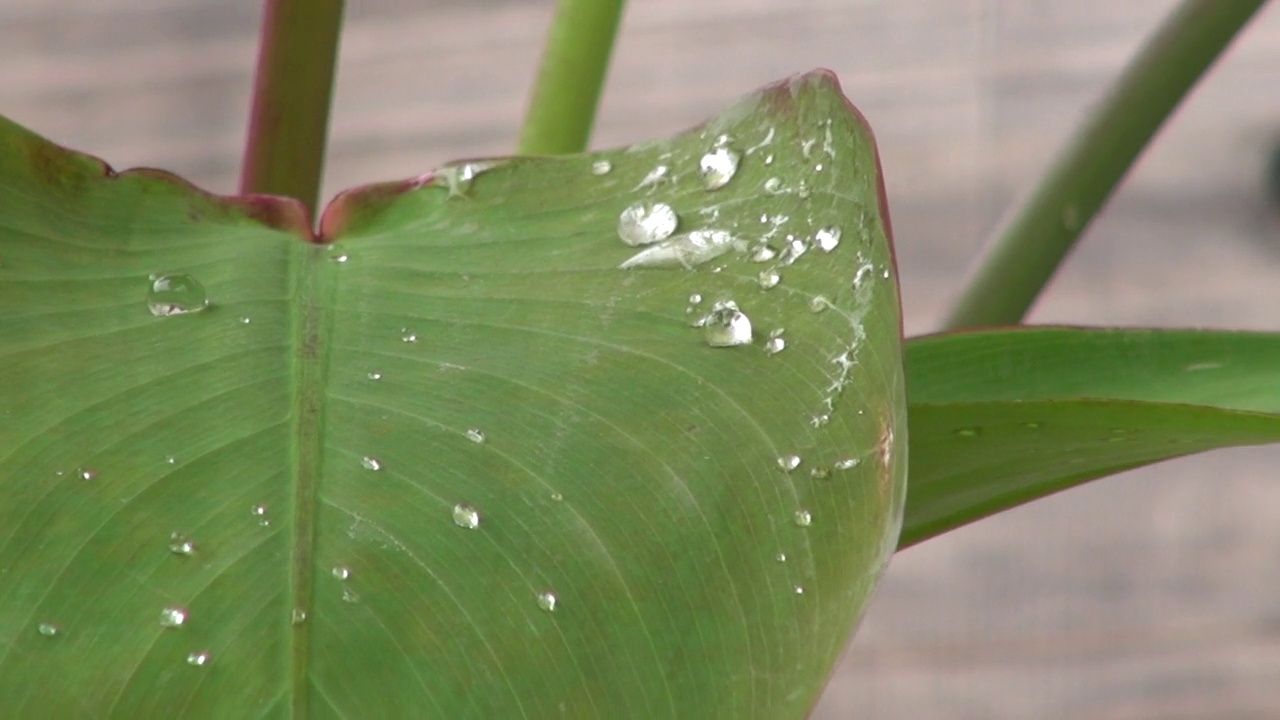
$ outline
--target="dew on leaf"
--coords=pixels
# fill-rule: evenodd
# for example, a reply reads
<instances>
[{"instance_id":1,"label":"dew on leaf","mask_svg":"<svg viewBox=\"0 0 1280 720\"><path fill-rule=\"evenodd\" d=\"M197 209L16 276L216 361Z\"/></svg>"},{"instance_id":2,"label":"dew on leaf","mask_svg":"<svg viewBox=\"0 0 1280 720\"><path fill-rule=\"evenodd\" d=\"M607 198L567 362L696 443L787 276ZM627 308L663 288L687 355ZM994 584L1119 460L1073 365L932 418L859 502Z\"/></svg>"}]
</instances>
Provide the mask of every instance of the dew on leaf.
<instances>
[{"instance_id":1,"label":"dew on leaf","mask_svg":"<svg viewBox=\"0 0 1280 720\"><path fill-rule=\"evenodd\" d=\"M817 465L810 469L809 473L811 478L821 480L827 479L830 474L830 469L823 465Z\"/></svg>"},{"instance_id":2,"label":"dew on leaf","mask_svg":"<svg viewBox=\"0 0 1280 720\"><path fill-rule=\"evenodd\" d=\"M96 479L97 473L93 468L82 467L75 470L74 476L84 481L88 481Z\"/></svg>"},{"instance_id":3,"label":"dew on leaf","mask_svg":"<svg viewBox=\"0 0 1280 720\"><path fill-rule=\"evenodd\" d=\"M800 527L809 527L812 523L812 515L810 511L802 509L795 512L793 516L793 520L796 525Z\"/></svg>"},{"instance_id":4,"label":"dew on leaf","mask_svg":"<svg viewBox=\"0 0 1280 720\"><path fill-rule=\"evenodd\" d=\"M791 472L800 466L802 462L800 456L793 454L778 457L776 461L779 468L780 468L786 472Z\"/></svg>"},{"instance_id":5,"label":"dew on leaf","mask_svg":"<svg viewBox=\"0 0 1280 720\"><path fill-rule=\"evenodd\" d=\"M842 471L851 469L857 466L860 461L856 458L846 458L833 463L833 467L835 470Z\"/></svg>"},{"instance_id":6,"label":"dew on leaf","mask_svg":"<svg viewBox=\"0 0 1280 720\"><path fill-rule=\"evenodd\" d=\"M752 325L748 316L742 312L733 300L717 301L712 307L711 311L702 321L704 339L710 347L731 347L749 344L752 339Z\"/></svg>"},{"instance_id":7,"label":"dew on leaf","mask_svg":"<svg viewBox=\"0 0 1280 720\"><path fill-rule=\"evenodd\" d=\"M786 342L784 338L780 336L771 337L765 342L763 347L764 351L767 355L775 355L783 351L786 346Z\"/></svg>"},{"instance_id":8,"label":"dew on leaf","mask_svg":"<svg viewBox=\"0 0 1280 720\"><path fill-rule=\"evenodd\" d=\"M382 467L381 461L378 458L370 456L363 456L360 462L362 467L367 470L374 471L379 471Z\"/></svg>"},{"instance_id":9,"label":"dew on leaf","mask_svg":"<svg viewBox=\"0 0 1280 720\"><path fill-rule=\"evenodd\" d=\"M465 433L468 440L477 444L483 444L486 440L485 432L478 428L469 428Z\"/></svg>"},{"instance_id":10,"label":"dew on leaf","mask_svg":"<svg viewBox=\"0 0 1280 720\"><path fill-rule=\"evenodd\" d=\"M767 243L762 243L752 248L749 258L752 262L761 263L770 261L777 257L778 251Z\"/></svg>"},{"instance_id":11,"label":"dew on leaf","mask_svg":"<svg viewBox=\"0 0 1280 720\"><path fill-rule=\"evenodd\" d=\"M401 341L408 344L417 343L417 337L416 333L406 328L401 328Z\"/></svg>"},{"instance_id":12,"label":"dew on leaf","mask_svg":"<svg viewBox=\"0 0 1280 720\"><path fill-rule=\"evenodd\" d=\"M768 290L777 286L781 280L781 275L776 270L768 269L760 272L757 277L757 283L760 288L764 290Z\"/></svg>"},{"instance_id":13,"label":"dew on leaf","mask_svg":"<svg viewBox=\"0 0 1280 720\"><path fill-rule=\"evenodd\" d=\"M300 607L295 607L291 613L291 623L294 625L300 625L306 622L308 616L306 610Z\"/></svg>"},{"instance_id":14,"label":"dew on leaf","mask_svg":"<svg viewBox=\"0 0 1280 720\"><path fill-rule=\"evenodd\" d=\"M349 568L345 566L334 566L331 571L331 575L336 579L341 581L345 581L351 576L351 572Z\"/></svg>"},{"instance_id":15,"label":"dew on leaf","mask_svg":"<svg viewBox=\"0 0 1280 720\"><path fill-rule=\"evenodd\" d=\"M979 428L973 427L966 427L954 430L954 435L965 438L972 438L978 436L981 431Z\"/></svg>"},{"instance_id":16,"label":"dew on leaf","mask_svg":"<svg viewBox=\"0 0 1280 720\"><path fill-rule=\"evenodd\" d=\"M48 637L53 637L61 633L61 628L55 624L44 622L46 623L41 623L36 627L40 635Z\"/></svg>"},{"instance_id":17,"label":"dew on leaf","mask_svg":"<svg viewBox=\"0 0 1280 720\"><path fill-rule=\"evenodd\" d=\"M775 556L775 560L780 563L784 563L787 561L788 557L785 552L778 552Z\"/></svg>"},{"instance_id":18,"label":"dew on leaf","mask_svg":"<svg viewBox=\"0 0 1280 720\"><path fill-rule=\"evenodd\" d=\"M554 612L558 603L558 597L552 592L548 591L544 591L537 594L537 605L543 610L549 612Z\"/></svg>"},{"instance_id":19,"label":"dew on leaf","mask_svg":"<svg viewBox=\"0 0 1280 720\"><path fill-rule=\"evenodd\" d=\"M809 305L809 311L815 314L823 312L831 306L831 302L823 295L816 295L811 298L808 305Z\"/></svg>"},{"instance_id":20,"label":"dew on leaf","mask_svg":"<svg viewBox=\"0 0 1280 720\"><path fill-rule=\"evenodd\" d=\"M726 231L720 230L698 230L671 237L639 252L619 265L619 269L656 268L680 268L691 269L736 249L740 251L745 250L745 244Z\"/></svg>"},{"instance_id":21,"label":"dew on leaf","mask_svg":"<svg viewBox=\"0 0 1280 720\"><path fill-rule=\"evenodd\" d=\"M679 219L674 209L665 203L655 203L641 202L630 205L620 213L617 228L617 234L624 243L630 246L649 245L666 239L674 233L679 223Z\"/></svg>"},{"instance_id":22,"label":"dew on leaf","mask_svg":"<svg viewBox=\"0 0 1280 720\"><path fill-rule=\"evenodd\" d=\"M148 306L152 315L159 317L188 314L203 311L209 306L208 295L203 285L194 277L184 274L159 274L150 276L147 297Z\"/></svg>"},{"instance_id":23,"label":"dew on leaf","mask_svg":"<svg viewBox=\"0 0 1280 720\"><path fill-rule=\"evenodd\" d=\"M167 547L171 553L181 556L191 556L195 554L196 550L196 545L192 539L180 532L173 532L170 536Z\"/></svg>"},{"instance_id":24,"label":"dew on leaf","mask_svg":"<svg viewBox=\"0 0 1280 720\"><path fill-rule=\"evenodd\" d=\"M180 607L172 606L164 608L161 612L159 621L161 626L165 628L178 628L184 625L188 618L188 613L186 609Z\"/></svg>"},{"instance_id":25,"label":"dew on leaf","mask_svg":"<svg viewBox=\"0 0 1280 720\"><path fill-rule=\"evenodd\" d=\"M189 665L198 667L206 665L211 659L211 653L207 651L197 651L189 654L186 659L187 664Z\"/></svg>"},{"instance_id":26,"label":"dew on leaf","mask_svg":"<svg viewBox=\"0 0 1280 720\"><path fill-rule=\"evenodd\" d=\"M730 148L722 146L702 156L699 166L704 188L712 191L722 188L729 183L737 171L740 160L740 155Z\"/></svg>"},{"instance_id":27,"label":"dew on leaf","mask_svg":"<svg viewBox=\"0 0 1280 720\"><path fill-rule=\"evenodd\" d=\"M814 244L822 251L826 253L832 252L840 243L842 232L840 228L836 226L827 226L818 230L814 236Z\"/></svg>"},{"instance_id":28,"label":"dew on leaf","mask_svg":"<svg viewBox=\"0 0 1280 720\"><path fill-rule=\"evenodd\" d=\"M781 180L777 177L770 177L765 182L763 187L765 191L771 194L779 194L783 189Z\"/></svg>"},{"instance_id":29,"label":"dew on leaf","mask_svg":"<svg viewBox=\"0 0 1280 720\"><path fill-rule=\"evenodd\" d=\"M479 513L474 507L462 503L454 505L452 513L453 522L458 526L467 529L476 529L480 526L481 518Z\"/></svg>"},{"instance_id":30,"label":"dew on leaf","mask_svg":"<svg viewBox=\"0 0 1280 720\"><path fill-rule=\"evenodd\" d=\"M600 159L593 162L591 166L591 171L594 176L602 176L611 172L612 168L612 163L606 159Z\"/></svg>"}]
</instances>

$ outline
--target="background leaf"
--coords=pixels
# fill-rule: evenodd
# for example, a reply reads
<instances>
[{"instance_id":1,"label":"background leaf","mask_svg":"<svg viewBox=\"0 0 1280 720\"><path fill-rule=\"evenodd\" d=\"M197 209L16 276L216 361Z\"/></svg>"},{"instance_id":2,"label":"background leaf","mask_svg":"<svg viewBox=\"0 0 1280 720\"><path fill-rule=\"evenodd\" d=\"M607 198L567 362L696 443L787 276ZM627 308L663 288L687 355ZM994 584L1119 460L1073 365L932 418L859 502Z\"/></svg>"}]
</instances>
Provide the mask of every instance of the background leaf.
<instances>
[{"instance_id":1,"label":"background leaf","mask_svg":"<svg viewBox=\"0 0 1280 720\"><path fill-rule=\"evenodd\" d=\"M119 174L7 125L0 169L0 352L6 359L0 457L5 492L0 539L0 696L11 713L198 716L215 712L365 716L514 717L582 716L799 717L813 704L896 541L904 490L905 399L900 366L898 304L873 141L828 74L809 74L762 91L691 134L594 157L464 162L408 182L357 190L338 198L321 221L326 244L310 243L293 206L272 199L214 199L152 172ZM618 270L637 250L618 241L621 210L636 202L667 202L680 217L679 233L718 230L734 240L725 253L689 268ZM729 299L752 321L751 344L710 348L698 320ZM157 317L148 311L148 286L196 280L210 302L197 312ZM714 191L699 162L722 147L742 161ZM189 295L159 300L194 308Z\"/></svg>"},{"instance_id":2,"label":"background leaf","mask_svg":"<svg viewBox=\"0 0 1280 720\"><path fill-rule=\"evenodd\" d=\"M908 342L906 362L910 392L911 479L900 549L1007 508L1096 478L1159 461L1216 448L1277 442L1280 432L1280 335L1202 331L1033 328L928 336Z\"/></svg>"}]
</instances>

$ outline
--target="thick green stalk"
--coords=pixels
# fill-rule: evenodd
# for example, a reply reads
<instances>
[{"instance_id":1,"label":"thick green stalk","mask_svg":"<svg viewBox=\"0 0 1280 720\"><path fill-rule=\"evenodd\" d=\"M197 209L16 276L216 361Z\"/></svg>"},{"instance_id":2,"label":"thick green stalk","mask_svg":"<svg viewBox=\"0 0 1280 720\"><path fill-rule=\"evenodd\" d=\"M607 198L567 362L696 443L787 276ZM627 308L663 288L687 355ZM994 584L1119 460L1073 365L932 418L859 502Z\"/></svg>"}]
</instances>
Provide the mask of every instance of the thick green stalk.
<instances>
[{"instance_id":1,"label":"thick green stalk","mask_svg":"<svg viewBox=\"0 0 1280 720\"><path fill-rule=\"evenodd\" d=\"M300 200L314 218L322 175L332 91L343 10L343 0L266 0L252 107L241 178L240 192L288 196Z\"/></svg>"},{"instance_id":2,"label":"thick green stalk","mask_svg":"<svg viewBox=\"0 0 1280 720\"><path fill-rule=\"evenodd\" d=\"M541 64L520 139L519 154L566 154L584 151L588 143L625 0L560 0L548 37Z\"/></svg>"},{"instance_id":3,"label":"thick green stalk","mask_svg":"<svg viewBox=\"0 0 1280 720\"><path fill-rule=\"evenodd\" d=\"M1019 323L1085 228L1111 194L1148 142L1182 99L1266 0L1184 0L1128 65L1094 113L1063 151L1033 193L1006 219L983 255L963 294L944 324L947 329Z\"/></svg>"}]
</instances>

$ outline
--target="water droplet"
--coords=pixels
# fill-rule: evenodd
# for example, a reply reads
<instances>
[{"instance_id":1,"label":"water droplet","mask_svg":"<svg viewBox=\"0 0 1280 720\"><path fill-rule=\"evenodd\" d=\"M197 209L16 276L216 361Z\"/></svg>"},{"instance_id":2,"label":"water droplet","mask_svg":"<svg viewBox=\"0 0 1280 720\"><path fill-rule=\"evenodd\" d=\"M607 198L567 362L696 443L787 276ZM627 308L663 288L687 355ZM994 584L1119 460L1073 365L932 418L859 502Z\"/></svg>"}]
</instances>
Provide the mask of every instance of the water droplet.
<instances>
[{"instance_id":1,"label":"water droplet","mask_svg":"<svg viewBox=\"0 0 1280 720\"><path fill-rule=\"evenodd\" d=\"M785 552L778 552L775 556L775 560L780 563L784 563L787 561L788 557Z\"/></svg>"},{"instance_id":2,"label":"water droplet","mask_svg":"<svg viewBox=\"0 0 1280 720\"><path fill-rule=\"evenodd\" d=\"M211 654L207 651L197 651L189 654L186 659L187 664L198 667L206 665L211 660Z\"/></svg>"},{"instance_id":3,"label":"water droplet","mask_svg":"<svg viewBox=\"0 0 1280 720\"><path fill-rule=\"evenodd\" d=\"M401 341L405 343L416 343L417 339L416 333L411 331L406 328L401 328Z\"/></svg>"},{"instance_id":4,"label":"water droplet","mask_svg":"<svg viewBox=\"0 0 1280 720\"><path fill-rule=\"evenodd\" d=\"M830 421L831 417L829 413L820 413L815 415L811 416L809 423L813 428L820 428L826 426Z\"/></svg>"},{"instance_id":5,"label":"water droplet","mask_svg":"<svg viewBox=\"0 0 1280 720\"><path fill-rule=\"evenodd\" d=\"M96 471L90 468L81 467L74 472L74 476L84 481L88 481L96 479L97 475Z\"/></svg>"},{"instance_id":6,"label":"water droplet","mask_svg":"<svg viewBox=\"0 0 1280 720\"><path fill-rule=\"evenodd\" d=\"M830 470L826 466L818 465L810 469L810 477L814 479L823 480L828 478L830 474Z\"/></svg>"},{"instance_id":7,"label":"water droplet","mask_svg":"<svg viewBox=\"0 0 1280 720\"><path fill-rule=\"evenodd\" d=\"M475 529L479 527L481 520L480 514L474 507L464 504L456 504L452 512L453 522L460 527L468 529Z\"/></svg>"},{"instance_id":8,"label":"water droplet","mask_svg":"<svg viewBox=\"0 0 1280 720\"><path fill-rule=\"evenodd\" d=\"M805 239L789 237L780 257L780 262L785 265L790 265L794 263L809 250L809 246Z\"/></svg>"},{"instance_id":9,"label":"water droplet","mask_svg":"<svg viewBox=\"0 0 1280 720\"><path fill-rule=\"evenodd\" d=\"M646 268L682 268L691 269L735 249L745 251L745 243L735 238L728 232L720 230L698 230L672 237L639 252L619 265L619 269Z\"/></svg>"},{"instance_id":10,"label":"water droplet","mask_svg":"<svg viewBox=\"0 0 1280 720\"><path fill-rule=\"evenodd\" d=\"M247 316L243 316L239 319L241 323L246 325L251 323L251 319Z\"/></svg>"},{"instance_id":11,"label":"water droplet","mask_svg":"<svg viewBox=\"0 0 1280 720\"><path fill-rule=\"evenodd\" d=\"M550 494L550 498L552 501L559 502L563 501L563 495L559 492L553 492Z\"/></svg>"},{"instance_id":12,"label":"water droplet","mask_svg":"<svg viewBox=\"0 0 1280 720\"><path fill-rule=\"evenodd\" d=\"M349 568L345 566L334 566L331 571L332 576L336 579L343 581L347 580L350 576L351 572Z\"/></svg>"},{"instance_id":13,"label":"water droplet","mask_svg":"<svg viewBox=\"0 0 1280 720\"><path fill-rule=\"evenodd\" d=\"M344 602L351 603L358 603L360 600L360 595L349 587L344 587L342 593L341 597Z\"/></svg>"},{"instance_id":14,"label":"water droplet","mask_svg":"<svg viewBox=\"0 0 1280 720\"><path fill-rule=\"evenodd\" d=\"M807 182L802 180L797 184L796 193L800 199L808 199L811 195L811 190Z\"/></svg>"},{"instance_id":15,"label":"water droplet","mask_svg":"<svg viewBox=\"0 0 1280 720\"><path fill-rule=\"evenodd\" d=\"M203 285L192 276L184 274L162 274L150 276L150 283L147 295L147 301L150 312L155 316L160 317L193 313L206 309L209 304L207 293Z\"/></svg>"},{"instance_id":16,"label":"water droplet","mask_svg":"<svg viewBox=\"0 0 1280 720\"><path fill-rule=\"evenodd\" d=\"M188 618L188 613L186 609L174 606L164 608L161 612L159 621L161 626L165 628L177 628L183 626Z\"/></svg>"},{"instance_id":17,"label":"water droplet","mask_svg":"<svg viewBox=\"0 0 1280 720\"><path fill-rule=\"evenodd\" d=\"M601 159L593 162L591 166L591 171L594 176L602 176L610 173L612 169L612 165L610 161L606 159Z\"/></svg>"},{"instance_id":18,"label":"water droplet","mask_svg":"<svg viewBox=\"0 0 1280 720\"><path fill-rule=\"evenodd\" d=\"M291 623L294 625L302 625L307 619L308 615L305 609L299 607L293 609L291 613Z\"/></svg>"},{"instance_id":19,"label":"water droplet","mask_svg":"<svg viewBox=\"0 0 1280 720\"><path fill-rule=\"evenodd\" d=\"M252 516L256 518L259 525L265 527L270 525L270 521L267 516L268 510L267 506L259 504L251 507L250 511Z\"/></svg>"},{"instance_id":20,"label":"water droplet","mask_svg":"<svg viewBox=\"0 0 1280 720\"><path fill-rule=\"evenodd\" d=\"M669 168L665 165L659 165L647 174L636 187L636 189L656 186L664 180L668 174Z\"/></svg>"},{"instance_id":21,"label":"water droplet","mask_svg":"<svg viewBox=\"0 0 1280 720\"><path fill-rule=\"evenodd\" d=\"M784 338L780 336L775 336L768 339L763 346L764 352L768 355L775 355L784 350L786 346L786 342Z\"/></svg>"},{"instance_id":22,"label":"water droplet","mask_svg":"<svg viewBox=\"0 0 1280 720\"><path fill-rule=\"evenodd\" d=\"M799 595L804 594L805 590L803 587L804 586L796 585L792 587L794 594Z\"/></svg>"},{"instance_id":23,"label":"water droplet","mask_svg":"<svg viewBox=\"0 0 1280 720\"><path fill-rule=\"evenodd\" d=\"M771 165L774 160L774 154L767 154L764 159L764 165Z\"/></svg>"},{"instance_id":24,"label":"water droplet","mask_svg":"<svg viewBox=\"0 0 1280 720\"><path fill-rule=\"evenodd\" d=\"M1023 423L1023 427L1027 429L1039 429L1043 427L1043 423L1036 421L1030 421Z\"/></svg>"},{"instance_id":25,"label":"water droplet","mask_svg":"<svg viewBox=\"0 0 1280 720\"><path fill-rule=\"evenodd\" d=\"M164 458L166 464L172 465L176 464L176 457L173 455L169 455Z\"/></svg>"},{"instance_id":26,"label":"water droplet","mask_svg":"<svg viewBox=\"0 0 1280 720\"><path fill-rule=\"evenodd\" d=\"M642 203L632 204L622 211L619 217L617 232L621 240L628 245L633 246L647 245L664 240L671 236L678 226L679 218L672 207L664 203Z\"/></svg>"},{"instance_id":27,"label":"water droplet","mask_svg":"<svg viewBox=\"0 0 1280 720\"><path fill-rule=\"evenodd\" d=\"M820 229L815 233L814 240L814 244L821 250L827 253L831 252L838 246L841 239L842 232L840 228L836 226L828 226Z\"/></svg>"},{"instance_id":28,"label":"water droplet","mask_svg":"<svg viewBox=\"0 0 1280 720\"><path fill-rule=\"evenodd\" d=\"M824 312L827 309L832 306L830 301L824 296L818 295L812 297L809 302L809 310L815 314Z\"/></svg>"},{"instance_id":29,"label":"water droplet","mask_svg":"<svg viewBox=\"0 0 1280 720\"><path fill-rule=\"evenodd\" d=\"M483 444L486 440L485 432L478 428L471 428L466 431L466 438L474 443Z\"/></svg>"},{"instance_id":30,"label":"water droplet","mask_svg":"<svg viewBox=\"0 0 1280 720\"><path fill-rule=\"evenodd\" d=\"M376 381L381 379L382 377L381 373L377 372L369 372L366 376L368 380Z\"/></svg>"},{"instance_id":31,"label":"water droplet","mask_svg":"<svg viewBox=\"0 0 1280 720\"><path fill-rule=\"evenodd\" d=\"M802 460L797 454L779 456L776 461L779 468L780 468L786 472L790 472L801 466Z\"/></svg>"},{"instance_id":32,"label":"water droplet","mask_svg":"<svg viewBox=\"0 0 1280 720\"><path fill-rule=\"evenodd\" d=\"M179 532L173 532L169 539L168 548L171 553L181 556L191 556L195 554L196 550L196 543L184 534Z\"/></svg>"},{"instance_id":33,"label":"water droplet","mask_svg":"<svg viewBox=\"0 0 1280 720\"><path fill-rule=\"evenodd\" d=\"M550 612L554 612L558 602L557 596L553 592L545 591L537 594L537 605L543 610Z\"/></svg>"},{"instance_id":34,"label":"water droplet","mask_svg":"<svg viewBox=\"0 0 1280 720\"><path fill-rule=\"evenodd\" d=\"M857 466L861 462L856 458L845 458L834 463L832 467L836 470L842 471L851 469Z\"/></svg>"},{"instance_id":35,"label":"water droplet","mask_svg":"<svg viewBox=\"0 0 1280 720\"><path fill-rule=\"evenodd\" d=\"M795 524L800 527L809 527L812 522L812 515L810 511L804 509L795 511L793 518Z\"/></svg>"},{"instance_id":36,"label":"water droplet","mask_svg":"<svg viewBox=\"0 0 1280 720\"><path fill-rule=\"evenodd\" d=\"M750 257L750 261L758 263L767 262L774 259L778 253L776 249L766 243L761 243L753 248Z\"/></svg>"},{"instance_id":37,"label":"water droplet","mask_svg":"<svg viewBox=\"0 0 1280 720\"><path fill-rule=\"evenodd\" d=\"M690 305L696 305L700 304L703 300L702 294L694 293L689 296L688 301Z\"/></svg>"},{"instance_id":38,"label":"water droplet","mask_svg":"<svg viewBox=\"0 0 1280 720\"><path fill-rule=\"evenodd\" d=\"M737 171L740 159L739 153L727 147L719 147L701 157L700 164L700 171L703 181L704 188L711 191L719 189L727 185Z\"/></svg>"},{"instance_id":39,"label":"water droplet","mask_svg":"<svg viewBox=\"0 0 1280 720\"><path fill-rule=\"evenodd\" d=\"M752 328L750 318L738 308L735 302L730 300L717 302L712 306L712 310L703 320L702 325L705 342L712 347L731 347L749 344L752 339Z\"/></svg>"},{"instance_id":40,"label":"water droplet","mask_svg":"<svg viewBox=\"0 0 1280 720\"><path fill-rule=\"evenodd\" d=\"M349 260L349 256L344 253L338 253L330 256L330 260L334 262L341 263L345 263Z\"/></svg>"},{"instance_id":41,"label":"water droplet","mask_svg":"<svg viewBox=\"0 0 1280 720\"><path fill-rule=\"evenodd\" d=\"M368 456L363 456L360 462L363 468L367 470L376 471L380 470L382 466L380 460L374 457Z\"/></svg>"},{"instance_id":42,"label":"water droplet","mask_svg":"<svg viewBox=\"0 0 1280 720\"><path fill-rule=\"evenodd\" d=\"M782 190L782 181L777 177L770 177L765 182L763 187L765 191L771 194L779 194Z\"/></svg>"},{"instance_id":43,"label":"water droplet","mask_svg":"<svg viewBox=\"0 0 1280 720\"><path fill-rule=\"evenodd\" d=\"M40 623L37 627L38 633L49 638L57 635L61 632L61 628L55 624L49 623Z\"/></svg>"},{"instance_id":44,"label":"water droplet","mask_svg":"<svg viewBox=\"0 0 1280 720\"><path fill-rule=\"evenodd\" d=\"M978 436L980 433L980 429L975 427L968 427L955 430L954 434L960 437L971 438Z\"/></svg>"},{"instance_id":45,"label":"water droplet","mask_svg":"<svg viewBox=\"0 0 1280 720\"><path fill-rule=\"evenodd\" d=\"M769 269L759 272L757 278L757 282L760 288L764 290L772 289L778 285L781 279L781 275L776 270Z\"/></svg>"}]
</instances>

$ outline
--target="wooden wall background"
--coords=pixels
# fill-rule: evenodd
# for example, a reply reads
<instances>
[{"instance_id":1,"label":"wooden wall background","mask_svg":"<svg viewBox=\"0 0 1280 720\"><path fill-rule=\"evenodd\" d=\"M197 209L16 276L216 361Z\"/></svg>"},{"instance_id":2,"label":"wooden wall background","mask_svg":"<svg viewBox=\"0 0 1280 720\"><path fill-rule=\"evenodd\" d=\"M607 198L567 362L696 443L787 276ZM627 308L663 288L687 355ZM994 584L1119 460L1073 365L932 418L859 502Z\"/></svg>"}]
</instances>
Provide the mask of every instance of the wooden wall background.
<instances>
[{"instance_id":1,"label":"wooden wall background","mask_svg":"<svg viewBox=\"0 0 1280 720\"><path fill-rule=\"evenodd\" d=\"M1275 448L1222 452L1139 471L1045 500L900 554L814 718L982 719L1278 718L1280 707L1280 454ZM631 0L598 127L598 147L669 134L694 124L745 92L796 71L830 66L875 126L884 159L903 278L908 331L927 332L958 287L964 267L1003 208L1037 177L1070 129L1174 0ZM1280 330L1280 218L1263 191L1265 159L1280 139L1280 7L1264 11L1159 140L1033 314L1033 321L1171 326L1204 325ZM0 0L0 112L62 143L97 154L118 167L148 165L169 168L216 192L234 190L260 10L248 0ZM415 175L447 159L511 152L552 0L349 0L325 195L355 184Z\"/></svg>"}]
</instances>

